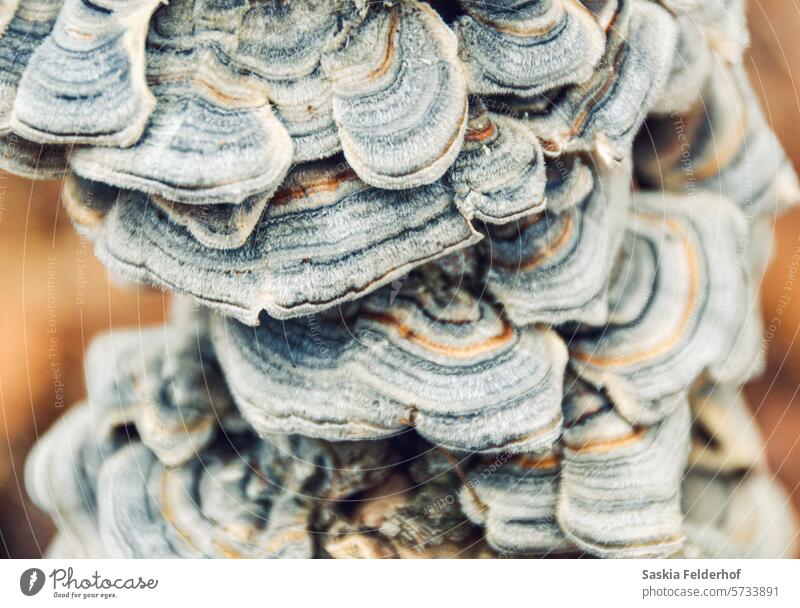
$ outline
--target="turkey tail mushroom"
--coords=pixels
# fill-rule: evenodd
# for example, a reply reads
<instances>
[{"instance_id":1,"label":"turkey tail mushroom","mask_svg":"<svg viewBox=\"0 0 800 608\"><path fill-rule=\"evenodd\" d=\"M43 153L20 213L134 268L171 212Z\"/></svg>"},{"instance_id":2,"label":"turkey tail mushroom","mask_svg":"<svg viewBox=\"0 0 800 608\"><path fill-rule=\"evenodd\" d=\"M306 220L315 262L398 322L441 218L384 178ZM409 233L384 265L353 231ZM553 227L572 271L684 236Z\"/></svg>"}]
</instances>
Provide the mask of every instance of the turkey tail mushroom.
<instances>
[{"instance_id":1,"label":"turkey tail mushroom","mask_svg":"<svg viewBox=\"0 0 800 608\"><path fill-rule=\"evenodd\" d=\"M411 0L402 0L394 5L372 4L365 18L355 25L343 44L322 56L322 68L333 85L333 111L345 157L362 180L379 188L400 189L430 184L440 178L455 159L461 147L468 117L466 86L458 58L455 36L428 4Z\"/></svg>"},{"instance_id":2,"label":"turkey tail mushroom","mask_svg":"<svg viewBox=\"0 0 800 608\"><path fill-rule=\"evenodd\" d=\"M336 3L317 0L290 2L267 2L255 6L244 15L238 37L236 56L239 63L265 80L274 111L291 136L294 147L294 163L330 157L342 149L333 114L333 90L321 67L321 58L348 32L339 30L340 12L336 10Z\"/></svg>"},{"instance_id":3,"label":"turkey tail mushroom","mask_svg":"<svg viewBox=\"0 0 800 608\"><path fill-rule=\"evenodd\" d=\"M749 218L756 221L759 217L770 217L800 200L800 187L795 173L781 145L768 126L753 89L742 72L717 65L705 84L702 97L687 111L677 116L651 118L638 138L635 148L637 177L646 186L680 192L691 192L701 189L724 195L738 204Z\"/></svg>"},{"instance_id":4,"label":"turkey tail mushroom","mask_svg":"<svg viewBox=\"0 0 800 608\"><path fill-rule=\"evenodd\" d=\"M196 557L307 558L313 556L312 525L315 510L328 501L339 500L382 484L390 471L385 444L355 444L339 446L301 437L274 436L257 438L249 432L232 433L177 467L166 466L142 445L133 444L110 457L100 472L98 483L99 524L104 537L108 539L111 555L117 557Z\"/></svg>"},{"instance_id":5,"label":"turkey tail mushroom","mask_svg":"<svg viewBox=\"0 0 800 608\"><path fill-rule=\"evenodd\" d=\"M366 299L351 316L344 312L279 322L265 317L256 329L218 318L212 328L213 341L230 388L243 415L261 433L296 433L335 441L387 437L412 428L426 438L442 446L462 450L494 452L548 450L559 435L561 380L566 359L566 348L553 331L536 328L516 328L489 305L462 290L410 277L396 291L385 289Z\"/></svg>"},{"instance_id":6,"label":"turkey tail mushroom","mask_svg":"<svg viewBox=\"0 0 800 608\"><path fill-rule=\"evenodd\" d=\"M363 183L347 165L334 160L299 166L289 175L241 246L225 249L209 247L238 243L246 227L232 225L236 217L252 220L258 209L243 208L238 216L231 217L232 207L174 205L133 190L113 191L73 177L64 192L66 208L77 225L86 225L99 260L123 278L151 283L188 294L206 306L254 325L262 308L275 318L287 318L316 312L357 298L402 276L421 263L477 242L482 237L456 208L449 190L441 183L403 191L378 190ZM213 225L202 220L210 214L219 219L220 233L209 234Z\"/></svg>"},{"instance_id":7,"label":"turkey tail mushroom","mask_svg":"<svg viewBox=\"0 0 800 608\"><path fill-rule=\"evenodd\" d=\"M764 446L755 421L747 406L737 385L701 382L691 396L693 416L691 463L683 484L684 527L697 555L701 557L756 558L795 557L800 546L798 539L798 519L789 497L769 471L764 456Z\"/></svg>"},{"instance_id":8,"label":"turkey tail mushroom","mask_svg":"<svg viewBox=\"0 0 800 608\"><path fill-rule=\"evenodd\" d=\"M0 15L0 135L6 135L11 131L12 113L15 100L24 71L37 47L47 38L55 23L63 0L17 0L10 2L4 2Z\"/></svg>"},{"instance_id":9,"label":"turkey tail mushroom","mask_svg":"<svg viewBox=\"0 0 800 608\"><path fill-rule=\"evenodd\" d=\"M565 429L562 437L563 453L557 512L557 521L569 540L583 550L595 556L620 558L666 557L678 553L683 543L680 491L688 450L690 416L687 401L680 404L662 421L651 427L636 426L626 420L598 393L576 389L565 400Z\"/></svg>"},{"instance_id":10,"label":"turkey tail mushroom","mask_svg":"<svg viewBox=\"0 0 800 608\"><path fill-rule=\"evenodd\" d=\"M546 171L541 144L524 123L514 118L490 113L479 99L474 98L470 105L470 117L462 150L447 173L447 181L455 192L456 202L466 216L489 223L502 224L540 212L545 208Z\"/></svg>"},{"instance_id":11,"label":"turkey tail mushroom","mask_svg":"<svg viewBox=\"0 0 800 608\"><path fill-rule=\"evenodd\" d=\"M606 38L600 24L578 0L536 0L532 2L516 0L467 0L462 3L466 14L458 18L454 29L459 40L459 53L465 68L470 92L478 94L512 94L524 97L533 97L546 91L573 84L581 84L589 80L603 53Z\"/></svg>"},{"instance_id":12,"label":"turkey tail mushroom","mask_svg":"<svg viewBox=\"0 0 800 608\"><path fill-rule=\"evenodd\" d=\"M211 452L178 468L166 468L142 445L133 445L122 450L109 459L101 471L98 483L100 530L109 543L111 556L128 558L231 557L310 558L313 554L309 530L310 508L294 498L292 493L260 475L238 451Z\"/></svg>"},{"instance_id":13,"label":"turkey tail mushroom","mask_svg":"<svg viewBox=\"0 0 800 608\"><path fill-rule=\"evenodd\" d=\"M158 327L135 331L116 331L100 337L92 343L87 360L87 368L94 371L104 365L115 371L113 387L97 387L95 380L90 380L90 396L102 392L115 392L123 395L128 394L127 400L137 405L130 416L142 441L166 466L177 466L190 459L212 442L232 406L209 343L204 319L198 319L196 328L191 331L171 326Z\"/></svg>"},{"instance_id":14,"label":"turkey tail mushroom","mask_svg":"<svg viewBox=\"0 0 800 608\"><path fill-rule=\"evenodd\" d=\"M595 325L604 323L608 314L607 294L609 278L621 244L621 238L630 198L630 169L628 164L611 171L605 171L593 180L591 173L582 161L576 159L571 162L553 163L552 172L557 173L563 170L567 175L548 181L547 206L544 213L503 226L489 228L485 242L481 246L486 252L488 270L487 289L503 306L510 319L518 324L547 323L556 325L571 321L579 321Z\"/></svg>"},{"instance_id":15,"label":"turkey tail mushroom","mask_svg":"<svg viewBox=\"0 0 800 608\"><path fill-rule=\"evenodd\" d=\"M717 196L698 193L691 197L641 192L636 198L626 237L624 261L620 262L611 288L610 317L607 326L577 335L570 342L571 363L581 376L609 392L623 415L632 422L650 424L663 418L702 373L707 370L721 380L744 381L752 374L760 345L760 333L754 308L753 289L741 256L745 233L745 219L735 205Z\"/></svg>"},{"instance_id":16,"label":"turkey tail mushroom","mask_svg":"<svg viewBox=\"0 0 800 608\"><path fill-rule=\"evenodd\" d=\"M489 545L502 554L544 556L577 554L578 550L564 535L556 519L556 509L560 470L560 458L555 452L539 455L522 454L483 458L467 469L467 481L458 493L462 508L471 521L482 526Z\"/></svg>"},{"instance_id":17,"label":"turkey tail mushroom","mask_svg":"<svg viewBox=\"0 0 800 608\"><path fill-rule=\"evenodd\" d=\"M610 31L605 54L590 79L581 85L545 94L527 114L531 129L544 141L545 151L555 155L566 152L594 152L605 162L618 161L627 157L635 135L650 108L656 103L667 80L676 43L677 31L674 21L665 10L651 3L621 0L619 12Z\"/></svg>"},{"instance_id":18,"label":"turkey tail mushroom","mask_svg":"<svg viewBox=\"0 0 800 608\"><path fill-rule=\"evenodd\" d=\"M23 74L15 101L11 122L13 131L31 140L45 143L88 144L126 147L137 141L156 102L145 81L144 45L150 17L160 4L160 0L126 0L111 3L64 0L53 31L33 53Z\"/></svg>"},{"instance_id":19,"label":"turkey tail mushroom","mask_svg":"<svg viewBox=\"0 0 800 608\"><path fill-rule=\"evenodd\" d=\"M169 0L10 0L0 3L0 169L38 179L63 177L62 205L105 266L124 280L149 283L179 295L167 325L105 335L94 342L86 355L88 402L67 413L33 451L26 474L31 497L55 519L59 535L51 554L63 557L627 557L776 556L794 550L786 535L797 529L780 489L768 479L759 439L737 393L763 362L754 288L769 256L772 213L800 200L800 186L744 75L742 53L747 41L743 0Z\"/></svg>"},{"instance_id":20,"label":"turkey tail mushroom","mask_svg":"<svg viewBox=\"0 0 800 608\"><path fill-rule=\"evenodd\" d=\"M103 418L99 404L81 403L70 408L39 440L27 459L25 473L25 483L28 494L36 505L51 516L59 534L62 547L61 552L76 558L95 558L107 555L108 551L97 525L96 485L99 472L104 460L115 452L117 448L112 426L104 427L101 423Z\"/></svg>"},{"instance_id":21,"label":"turkey tail mushroom","mask_svg":"<svg viewBox=\"0 0 800 608\"><path fill-rule=\"evenodd\" d=\"M10 2L4 2L0 10L0 169L32 179L56 179L62 177L67 167L67 151L60 146L44 145L32 142L11 130L13 110L23 72L35 50L49 34L55 23L62 0L15 0Z\"/></svg>"},{"instance_id":22,"label":"turkey tail mushroom","mask_svg":"<svg viewBox=\"0 0 800 608\"><path fill-rule=\"evenodd\" d=\"M289 134L273 113L263 86L253 80L234 75L213 52L201 47L187 56L165 54L160 58L151 60L150 77L164 83L155 89L158 102L140 139L131 147L82 147L72 151L70 166L84 178L158 195L168 199L191 204L240 203L249 196L274 193L288 171L292 160L292 143Z\"/></svg>"}]
</instances>

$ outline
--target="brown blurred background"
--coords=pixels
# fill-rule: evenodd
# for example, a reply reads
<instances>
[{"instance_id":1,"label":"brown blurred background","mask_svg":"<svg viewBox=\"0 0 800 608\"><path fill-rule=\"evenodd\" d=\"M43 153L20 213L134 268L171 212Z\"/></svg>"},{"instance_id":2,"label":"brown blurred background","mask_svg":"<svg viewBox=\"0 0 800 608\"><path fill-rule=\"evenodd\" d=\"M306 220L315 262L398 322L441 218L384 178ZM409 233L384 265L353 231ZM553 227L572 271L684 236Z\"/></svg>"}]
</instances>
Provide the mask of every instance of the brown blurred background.
<instances>
[{"instance_id":1,"label":"brown blurred background","mask_svg":"<svg viewBox=\"0 0 800 608\"><path fill-rule=\"evenodd\" d=\"M111 283L104 269L93 256L90 243L76 234L59 204L60 182L30 182L0 173L0 324L0 557L40 557L53 531L47 517L30 504L24 492L23 474L24 460L36 437L45 431L66 408L85 396L83 353L92 337L113 327L154 323L163 318L167 299L159 293L145 288L120 289Z\"/></svg>"},{"instance_id":2,"label":"brown blurred background","mask_svg":"<svg viewBox=\"0 0 800 608\"><path fill-rule=\"evenodd\" d=\"M23 461L34 440L70 405L84 397L83 352L93 335L117 326L153 324L164 318L167 297L146 288L117 288L93 256L89 243L75 233L59 204L60 183L33 183L0 174L0 405L0 556L39 557L53 532L50 522L27 499L23 489ZM762 285L762 304L766 324L777 317L780 324L771 340L767 374L747 388L748 398L766 437L769 461L800 509L800 407L793 407L800 390L800 295L779 306L792 255L800 245L800 208L781 216L776 223L776 254ZM798 171L800 165L800 0L750 0L749 12L752 42L747 64L768 116Z\"/></svg>"}]
</instances>

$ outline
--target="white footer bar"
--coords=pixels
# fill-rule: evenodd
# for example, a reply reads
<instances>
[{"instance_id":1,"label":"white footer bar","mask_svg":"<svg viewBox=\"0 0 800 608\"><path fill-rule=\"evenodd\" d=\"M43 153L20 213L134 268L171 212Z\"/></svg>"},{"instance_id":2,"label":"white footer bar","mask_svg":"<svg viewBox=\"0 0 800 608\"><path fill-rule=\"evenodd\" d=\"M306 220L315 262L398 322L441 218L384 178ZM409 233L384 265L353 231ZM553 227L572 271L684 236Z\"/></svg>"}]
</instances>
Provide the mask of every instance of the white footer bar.
<instances>
[{"instance_id":1,"label":"white footer bar","mask_svg":"<svg viewBox=\"0 0 800 608\"><path fill-rule=\"evenodd\" d=\"M118 607L151 605L184 608L190 600L202 607L216 605L225 608L250 606L320 608L358 608L362 606L389 608L435 608L457 604L464 608L506 606L522 607L595 605L634 606L766 606L771 607L800 606L800 562L793 560L665 560L601 561L597 560L377 561L340 561L66 560L0 560L0 606L79 606L87 603Z\"/></svg>"}]
</instances>

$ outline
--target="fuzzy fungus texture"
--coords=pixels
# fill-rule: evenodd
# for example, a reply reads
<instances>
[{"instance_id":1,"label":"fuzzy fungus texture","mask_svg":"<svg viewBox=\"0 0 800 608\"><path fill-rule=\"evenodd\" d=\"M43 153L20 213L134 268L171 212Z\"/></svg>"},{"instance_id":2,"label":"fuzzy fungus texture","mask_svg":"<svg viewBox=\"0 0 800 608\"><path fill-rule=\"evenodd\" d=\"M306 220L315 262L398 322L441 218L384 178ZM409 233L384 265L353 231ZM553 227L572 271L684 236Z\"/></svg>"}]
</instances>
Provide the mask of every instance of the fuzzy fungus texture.
<instances>
[{"instance_id":1,"label":"fuzzy fungus texture","mask_svg":"<svg viewBox=\"0 0 800 608\"><path fill-rule=\"evenodd\" d=\"M62 203L112 274L177 293L166 325L102 336L87 358L88 401L71 409L38 443L27 464L27 488L60 529L50 554L65 557L467 557L526 556L669 557L789 555L795 525L780 488L770 479L738 387L758 372L760 325L753 296L770 249L768 225L773 215L800 199L797 179L762 113L741 66L748 40L742 0L386 0L14 0L0 4L0 169L38 179L65 178Z\"/></svg>"}]
</instances>

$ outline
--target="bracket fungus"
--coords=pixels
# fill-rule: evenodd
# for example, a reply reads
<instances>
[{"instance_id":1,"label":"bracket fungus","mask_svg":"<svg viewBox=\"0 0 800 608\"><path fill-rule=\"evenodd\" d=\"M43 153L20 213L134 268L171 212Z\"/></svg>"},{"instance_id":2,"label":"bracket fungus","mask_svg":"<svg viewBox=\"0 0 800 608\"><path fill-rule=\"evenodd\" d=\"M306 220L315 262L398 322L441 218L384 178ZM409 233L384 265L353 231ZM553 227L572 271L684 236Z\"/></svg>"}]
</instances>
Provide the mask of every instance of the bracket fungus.
<instances>
[{"instance_id":1,"label":"bracket fungus","mask_svg":"<svg viewBox=\"0 0 800 608\"><path fill-rule=\"evenodd\" d=\"M651 426L635 425L624 419L612 400L569 375L565 384L563 433L551 451L541 455L523 454L481 459L469 467L467 480L459 495L463 508L472 521L484 525L489 545L502 553L536 555L579 555L583 553L603 557L665 557L679 554L684 540L680 490L688 452L689 432L689 412L687 401L663 421Z\"/></svg>"},{"instance_id":2,"label":"bracket fungus","mask_svg":"<svg viewBox=\"0 0 800 608\"><path fill-rule=\"evenodd\" d=\"M524 97L533 97L546 91L573 84L581 84L589 80L603 53L606 41L601 21L596 19L578 0L541 0L533 2L514 0L468 0L463 2L465 14L457 19L455 29L459 42L459 52L467 75L470 92L481 94L512 94Z\"/></svg>"},{"instance_id":3,"label":"bracket fungus","mask_svg":"<svg viewBox=\"0 0 800 608\"><path fill-rule=\"evenodd\" d=\"M246 419L261 433L295 433L337 441L389 437L411 427L430 441L451 449L491 452L545 451L559 435L561 383L567 354L565 345L552 330L515 327L489 304L476 298L466 290L443 285L435 278L410 277L397 292L384 289L366 299L351 315L318 316L283 322L265 319L257 329L222 319L212 327L213 342L233 396Z\"/></svg>"},{"instance_id":4,"label":"bracket fungus","mask_svg":"<svg viewBox=\"0 0 800 608\"><path fill-rule=\"evenodd\" d=\"M697 377L706 370L721 381L746 382L754 368L760 346L760 336L755 323L753 286L742 261L741 249L745 233L745 218L732 203L713 195L679 197L662 194L641 194L635 201L636 212L630 217L625 256L612 287L611 316L607 325L575 336L570 345L571 359L580 375L615 395L626 417L633 421L650 422L662 418L682 397Z\"/></svg>"},{"instance_id":5,"label":"bracket fungus","mask_svg":"<svg viewBox=\"0 0 800 608\"><path fill-rule=\"evenodd\" d=\"M458 154L467 124L467 88L457 56L456 41L452 32L427 3L410 0L401 0L392 5L376 3L370 6L366 15L348 34L348 44L343 44L323 57L322 67L333 88L333 115L338 127L344 155L362 179L374 186L391 189L403 189L431 183L443 175Z\"/></svg>"},{"instance_id":6,"label":"bracket fungus","mask_svg":"<svg viewBox=\"0 0 800 608\"><path fill-rule=\"evenodd\" d=\"M65 0L50 34L33 53L19 84L11 118L11 129L30 140L51 143L78 143L126 147L137 141L156 102L146 83L144 69L144 42L150 17L159 5L161 0L131 0L109 3L88 3L81 0Z\"/></svg>"},{"instance_id":7,"label":"bracket fungus","mask_svg":"<svg viewBox=\"0 0 800 608\"><path fill-rule=\"evenodd\" d=\"M738 391L762 361L754 293L770 250L770 216L800 199L799 184L744 75L742 54L747 43L743 0L465 0L458 2L410 0L14 0L0 3L0 170L44 180L65 177L62 200L73 222L112 274L182 295L166 325L103 336L88 350L88 401L68 412L41 440L28 461L26 483L35 502L52 516L60 532L49 553L60 557L472 557L529 556L667 557L787 555L795 522L781 505L782 491L770 478Z\"/></svg>"}]
</instances>

